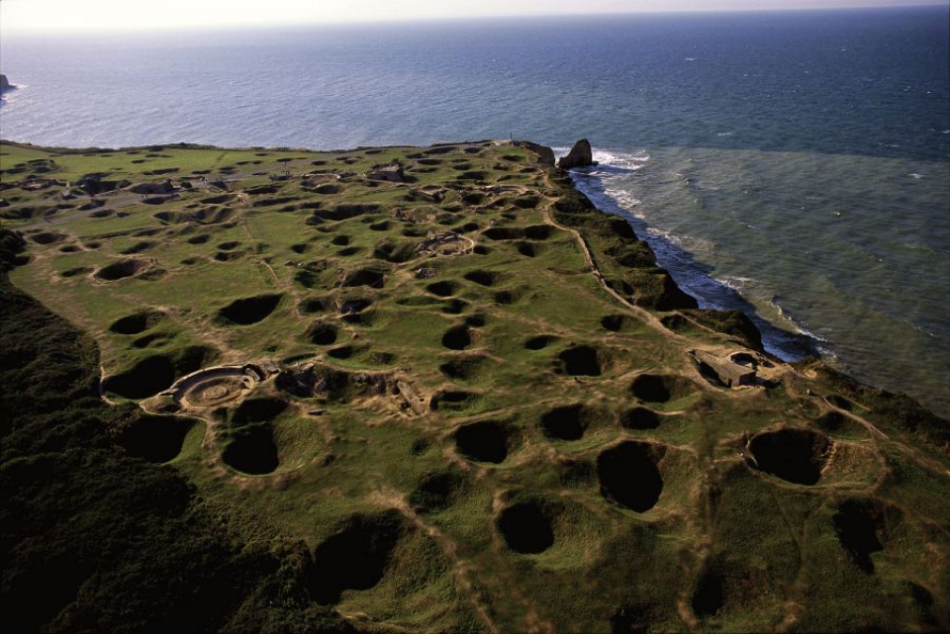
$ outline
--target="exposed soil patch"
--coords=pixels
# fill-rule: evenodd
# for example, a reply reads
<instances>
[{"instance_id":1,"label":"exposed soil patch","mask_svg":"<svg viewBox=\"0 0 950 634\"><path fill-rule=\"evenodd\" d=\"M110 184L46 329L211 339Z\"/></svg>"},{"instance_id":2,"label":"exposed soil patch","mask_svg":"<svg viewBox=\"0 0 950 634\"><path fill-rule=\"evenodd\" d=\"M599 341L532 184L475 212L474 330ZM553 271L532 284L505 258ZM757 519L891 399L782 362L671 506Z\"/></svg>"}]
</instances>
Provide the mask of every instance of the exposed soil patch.
<instances>
[{"instance_id":1,"label":"exposed soil patch","mask_svg":"<svg viewBox=\"0 0 950 634\"><path fill-rule=\"evenodd\" d=\"M241 245L241 242L237 241L230 241L219 244L217 248L223 251L230 251L235 249Z\"/></svg>"},{"instance_id":2,"label":"exposed soil patch","mask_svg":"<svg viewBox=\"0 0 950 634\"><path fill-rule=\"evenodd\" d=\"M133 335L141 333L152 328L165 318L165 314L158 311L145 311L123 317L117 320L110 325L109 330L114 333L125 335Z\"/></svg>"},{"instance_id":3,"label":"exposed soil patch","mask_svg":"<svg viewBox=\"0 0 950 634\"><path fill-rule=\"evenodd\" d=\"M600 376L602 372L602 365L599 352L595 348L588 346L574 346L563 351L558 355L559 365L559 370L564 374L575 376Z\"/></svg>"},{"instance_id":4,"label":"exposed soil patch","mask_svg":"<svg viewBox=\"0 0 950 634\"><path fill-rule=\"evenodd\" d=\"M203 244L209 242L210 236L206 234L202 234L189 238L187 242L194 245Z\"/></svg>"},{"instance_id":5,"label":"exposed soil patch","mask_svg":"<svg viewBox=\"0 0 950 634\"><path fill-rule=\"evenodd\" d=\"M696 391L696 386L687 378L676 376L644 374L637 377L631 385L631 393L639 400L652 403L664 403L684 397Z\"/></svg>"},{"instance_id":6,"label":"exposed soil patch","mask_svg":"<svg viewBox=\"0 0 950 634\"><path fill-rule=\"evenodd\" d=\"M760 470L790 482L806 485L813 485L818 482L832 444L828 438L821 434L806 429L784 428L776 431L760 433L753 437L748 446Z\"/></svg>"},{"instance_id":7,"label":"exposed soil patch","mask_svg":"<svg viewBox=\"0 0 950 634\"><path fill-rule=\"evenodd\" d=\"M532 554L543 552L552 546L554 542L554 536L551 520L541 506L533 502L521 502L508 507L502 511L497 522L498 529L511 549L519 553Z\"/></svg>"},{"instance_id":8,"label":"exposed soil patch","mask_svg":"<svg viewBox=\"0 0 950 634\"><path fill-rule=\"evenodd\" d=\"M650 444L633 441L626 441L602 452L597 458L597 469L603 496L629 509L643 513L654 507L663 489L663 482L655 461L655 450Z\"/></svg>"},{"instance_id":9,"label":"exposed soil patch","mask_svg":"<svg viewBox=\"0 0 950 634\"><path fill-rule=\"evenodd\" d=\"M443 336L441 342L444 347L453 350L463 350L472 344L472 339L471 332L468 326L464 325L460 325L449 329Z\"/></svg>"},{"instance_id":10,"label":"exposed soil patch","mask_svg":"<svg viewBox=\"0 0 950 634\"><path fill-rule=\"evenodd\" d=\"M882 525L882 513L869 502L856 500L848 500L841 504L833 518L834 527L841 545L848 553L854 564L862 571L869 575L875 573L875 566L870 554L881 551L885 548L877 537Z\"/></svg>"},{"instance_id":11,"label":"exposed soil patch","mask_svg":"<svg viewBox=\"0 0 950 634\"><path fill-rule=\"evenodd\" d=\"M144 261L131 259L118 261L99 269L95 275L96 278L105 281L114 281L126 278L131 277L143 271L148 266Z\"/></svg>"},{"instance_id":12,"label":"exposed soil patch","mask_svg":"<svg viewBox=\"0 0 950 634\"><path fill-rule=\"evenodd\" d=\"M331 240L331 244L338 246L349 246L351 242L351 237L347 235L337 235Z\"/></svg>"},{"instance_id":13,"label":"exposed soil patch","mask_svg":"<svg viewBox=\"0 0 950 634\"><path fill-rule=\"evenodd\" d=\"M621 425L625 428L631 430L646 430L659 428L660 424L660 417L654 412L646 408L639 407L630 409L623 413L621 420Z\"/></svg>"},{"instance_id":14,"label":"exposed soil patch","mask_svg":"<svg viewBox=\"0 0 950 634\"><path fill-rule=\"evenodd\" d=\"M582 438L589 423L590 412L582 405L577 404L555 408L542 415L540 425L543 432L547 437L554 440L571 441L578 440Z\"/></svg>"},{"instance_id":15,"label":"exposed soil patch","mask_svg":"<svg viewBox=\"0 0 950 634\"><path fill-rule=\"evenodd\" d=\"M271 315L278 306L283 298L283 294L268 294L235 300L218 311L219 320L226 323L238 325L249 325L257 323Z\"/></svg>"},{"instance_id":16,"label":"exposed soil patch","mask_svg":"<svg viewBox=\"0 0 950 634\"><path fill-rule=\"evenodd\" d=\"M338 331L337 327L331 324L323 322L315 322L308 330L306 336L311 343L322 346L331 345L337 342L338 336Z\"/></svg>"},{"instance_id":17,"label":"exposed soil patch","mask_svg":"<svg viewBox=\"0 0 950 634\"><path fill-rule=\"evenodd\" d=\"M457 449L461 455L473 461L500 464L505 460L508 454L510 434L506 426L498 421L482 421L461 426L455 433L454 437Z\"/></svg>"},{"instance_id":18,"label":"exposed soil patch","mask_svg":"<svg viewBox=\"0 0 950 634\"><path fill-rule=\"evenodd\" d=\"M462 476L453 472L438 472L425 475L410 495L409 502L417 511L424 513L436 512L451 506L464 482Z\"/></svg>"},{"instance_id":19,"label":"exposed soil patch","mask_svg":"<svg viewBox=\"0 0 950 634\"><path fill-rule=\"evenodd\" d=\"M394 550L407 528L403 519L395 510L377 515L354 515L333 535L318 545L314 552L311 579L309 586L311 595L316 602L325 605L331 605L340 602L343 591L369 589L377 585L383 577Z\"/></svg>"},{"instance_id":20,"label":"exposed soil patch","mask_svg":"<svg viewBox=\"0 0 950 634\"><path fill-rule=\"evenodd\" d=\"M118 430L115 439L130 455L155 463L169 462L180 454L185 437L194 424L193 420L180 417L140 415Z\"/></svg>"}]
</instances>

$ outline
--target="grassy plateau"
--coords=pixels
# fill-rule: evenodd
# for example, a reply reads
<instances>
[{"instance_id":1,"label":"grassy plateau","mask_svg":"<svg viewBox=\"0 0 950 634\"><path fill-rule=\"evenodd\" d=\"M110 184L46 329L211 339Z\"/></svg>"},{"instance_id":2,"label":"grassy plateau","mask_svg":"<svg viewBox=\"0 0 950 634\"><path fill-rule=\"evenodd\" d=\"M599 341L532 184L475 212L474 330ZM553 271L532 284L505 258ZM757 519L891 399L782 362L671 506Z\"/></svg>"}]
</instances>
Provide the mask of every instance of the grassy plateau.
<instances>
[{"instance_id":1,"label":"grassy plateau","mask_svg":"<svg viewBox=\"0 0 950 634\"><path fill-rule=\"evenodd\" d=\"M862 386L812 360L790 365L764 354L758 331L742 314L701 310L675 284L623 218L599 212L552 163L550 151L530 143L484 141L426 147L365 148L336 152L167 146L113 150L64 150L0 143L3 286L3 612L24 631L441 632L724 632L945 631L950 628L950 470L948 425L905 397Z\"/></svg>"}]
</instances>

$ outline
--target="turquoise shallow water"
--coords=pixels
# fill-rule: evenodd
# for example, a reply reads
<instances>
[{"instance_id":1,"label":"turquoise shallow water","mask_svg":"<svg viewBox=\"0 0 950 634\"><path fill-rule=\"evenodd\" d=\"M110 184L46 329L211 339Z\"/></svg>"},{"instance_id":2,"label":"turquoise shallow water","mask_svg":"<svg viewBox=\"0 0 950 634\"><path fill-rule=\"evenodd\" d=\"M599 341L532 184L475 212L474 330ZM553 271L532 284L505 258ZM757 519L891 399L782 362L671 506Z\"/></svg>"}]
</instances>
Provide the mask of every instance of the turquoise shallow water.
<instances>
[{"instance_id":1,"label":"turquoise shallow water","mask_svg":"<svg viewBox=\"0 0 950 634\"><path fill-rule=\"evenodd\" d=\"M810 334L821 355L868 382L912 394L945 416L950 410L950 8L923 9L485 21L250 32L42 39L4 36L0 41L3 70L21 88L5 95L0 110L0 137L49 145L100 146L142 145L182 141L230 146L285 146L321 149L516 136L564 148L582 135L592 139L603 165L576 180L606 211L627 214L684 287L709 306L738 306L762 318L771 350L790 358L802 353L801 341L783 331Z\"/></svg>"}]
</instances>

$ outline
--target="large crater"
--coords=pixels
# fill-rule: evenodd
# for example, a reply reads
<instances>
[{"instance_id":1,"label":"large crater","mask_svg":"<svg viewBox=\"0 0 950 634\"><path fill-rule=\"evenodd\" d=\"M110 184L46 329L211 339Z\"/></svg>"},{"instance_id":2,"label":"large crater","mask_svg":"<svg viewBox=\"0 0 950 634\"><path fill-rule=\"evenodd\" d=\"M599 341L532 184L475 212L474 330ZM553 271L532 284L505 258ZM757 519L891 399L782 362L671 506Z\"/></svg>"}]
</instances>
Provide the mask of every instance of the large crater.
<instances>
[{"instance_id":1,"label":"large crater","mask_svg":"<svg viewBox=\"0 0 950 634\"><path fill-rule=\"evenodd\" d=\"M748 447L759 469L772 475L793 483L807 485L814 485L819 481L833 442L825 436L807 429L783 428L778 430L758 434L750 440Z\"/></svg>"},{"instance_id":2,"label":"large crater","mask_svg":"<svg viewBox=\"0 0 950 634\"><path fill-rule=\"evenodd\" d=\"M627 441L605 450L597 457L597 468L602 494L622 506L640 513L648 511L655 506L663 490L663 481L656 462L657 448L648 443Z\"/></svg>"}]
</instances>

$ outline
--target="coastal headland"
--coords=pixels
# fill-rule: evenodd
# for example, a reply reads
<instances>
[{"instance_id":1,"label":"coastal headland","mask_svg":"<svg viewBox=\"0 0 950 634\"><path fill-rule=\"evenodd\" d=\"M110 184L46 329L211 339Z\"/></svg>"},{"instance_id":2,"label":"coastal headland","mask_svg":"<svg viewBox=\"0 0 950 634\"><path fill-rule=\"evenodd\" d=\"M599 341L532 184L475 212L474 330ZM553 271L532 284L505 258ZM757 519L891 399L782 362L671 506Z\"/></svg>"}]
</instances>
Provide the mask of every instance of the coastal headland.
<instances>
[{"instance_id":1,"label":"coastal headland","mask_svg":"<svg viewBox=\"0 0 950 634\"><path fill-rule=\"evenodd\" d=\"M598 211L556 165L553 151L529 142L474 142L322 152L283 148L226 149L185 145L78 150L0 143L0 252L4 266L3 363L3 458L12 507L4 510L4 583L12 621L53 631L122 630L132 619L181 627L204 604L201 628L239 632L319 624L322 631L580 631L584 632L946 630L950 624L948 424L907 398L862 385L814 360L789 365L765 353L756 327L742 313L702 310L673 280L624 218ZM65 568L48 593L41 580ZM39 592L43 609L22 609ZM589 144L573 157L590 161Z\"/></svg>"}]
</instances>

